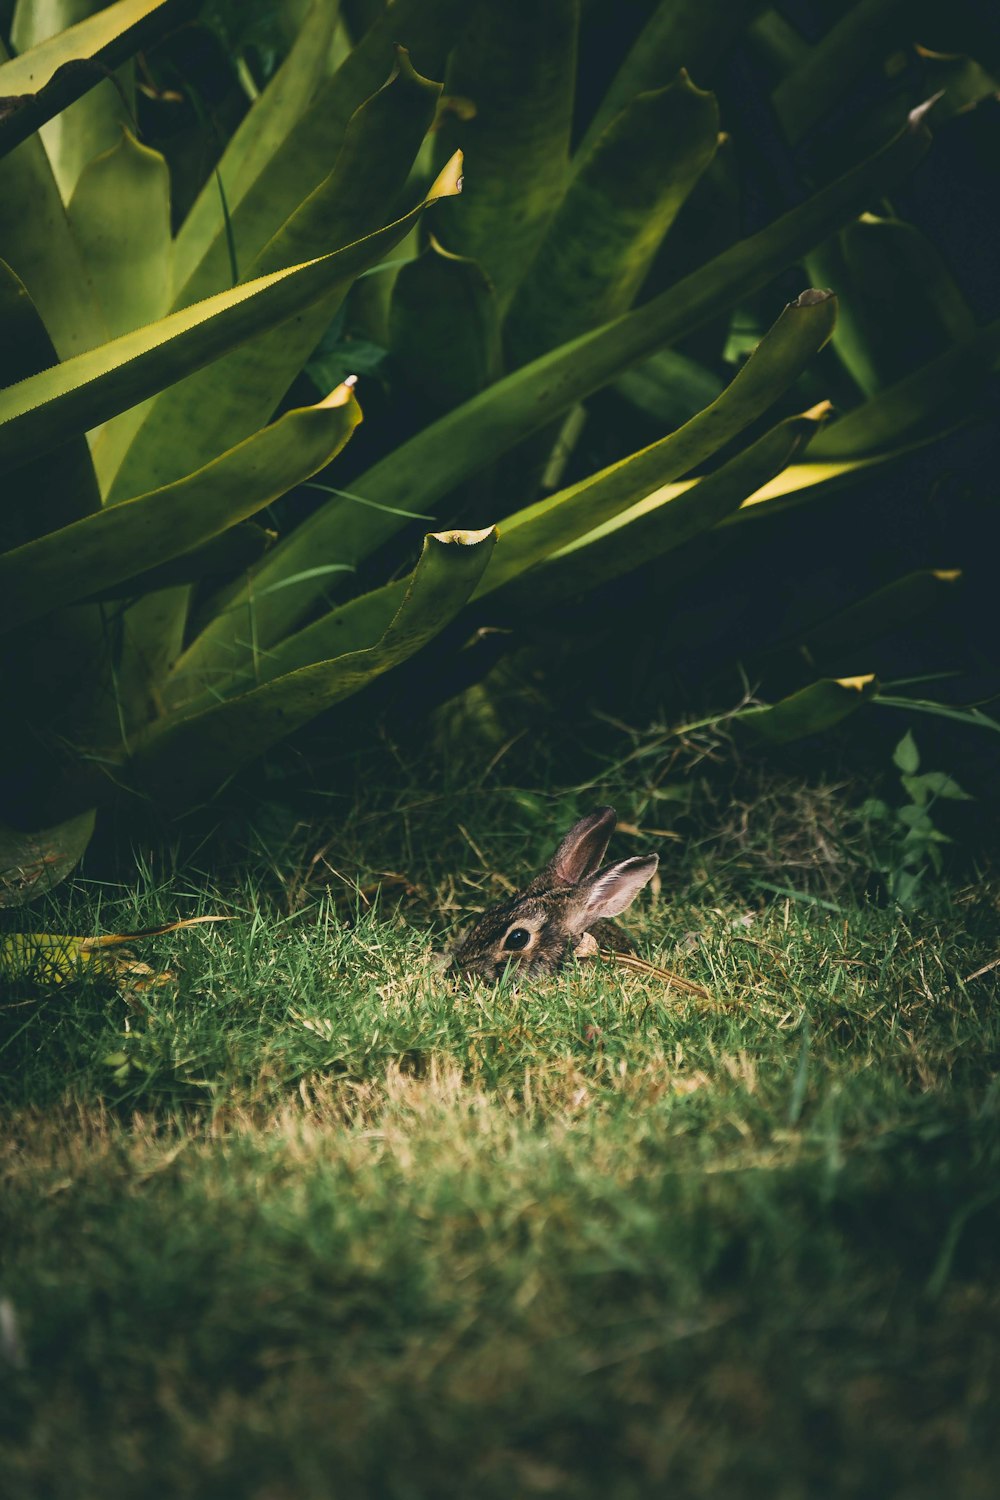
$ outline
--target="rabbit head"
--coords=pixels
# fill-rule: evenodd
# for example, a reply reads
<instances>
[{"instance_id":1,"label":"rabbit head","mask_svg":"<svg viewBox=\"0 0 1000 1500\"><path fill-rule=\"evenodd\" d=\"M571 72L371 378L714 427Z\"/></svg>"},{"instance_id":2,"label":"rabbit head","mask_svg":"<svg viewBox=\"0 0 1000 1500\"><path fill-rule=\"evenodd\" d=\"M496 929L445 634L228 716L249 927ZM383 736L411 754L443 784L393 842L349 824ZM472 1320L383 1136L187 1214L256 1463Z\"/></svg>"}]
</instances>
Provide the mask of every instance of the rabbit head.
<instances>
[{"instance_id":1,"label":"rabbit head","mask_svg":"<svg viewBox=\"0 0 1000 1500\"><path fill-rule=\"evenodd\" d=\"M599 923L624 911L657 871L658 858L655 854L623 860L599 869L616 822L615 810L604 806L577 822L562 840L551 860L520 894L484 913L472 930L462 939L452 956L452 964L463 973L496 982L511 965L521 978L556 974L571 958L597 952L597 943L590 930Z\"/></svg>"}]
</instances>

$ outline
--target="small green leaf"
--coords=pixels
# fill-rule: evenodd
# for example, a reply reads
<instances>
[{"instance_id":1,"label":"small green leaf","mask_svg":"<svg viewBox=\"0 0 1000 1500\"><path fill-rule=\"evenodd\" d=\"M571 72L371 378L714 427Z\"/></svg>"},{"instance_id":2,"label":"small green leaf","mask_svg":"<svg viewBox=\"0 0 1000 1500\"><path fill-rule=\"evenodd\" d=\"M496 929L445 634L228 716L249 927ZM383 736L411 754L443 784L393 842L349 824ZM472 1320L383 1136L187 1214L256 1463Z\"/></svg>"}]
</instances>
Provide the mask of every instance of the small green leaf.
<instances>
[{"instance_id":1,"label":"small green leaf","mask_svg":"<svg viewBox=\"0 0 1000 1500\"><path fill-rule=\"evenodd\" d=\"M903 738L898 742L893 755L893 761L896 767L905 774L912 775L919 769L919 754L911 731L907 730Z\"/></svg>"},{"instance_id":2,"label":"small green leaf","mask_svg":"<svg viewBox=\"0 0 1000 1500\"><path fill-rule=\"evenodd\" d=\"M889 882L890 892L901 908L905 911L912 910L916 903L923 877L923 871L898 870L893 872Z\"/></svg>"},{"instance_id":3,"label":"small green leaf","mask_svg":"<svg viewBox=\"0 0 1000 1500\"><path fill-rule=\"evenodd\" d=\"M930 798L943 798L947 800L975 800L950 777L943 772L928 772L921 775L904 774L901 778L902 784L910 796L917 802L925 802Z\"/></svg>"},{"instance_id":4,"label":"small green leaf","mask_svg":"<svg viewBox=\"0 0 1000 1500\"><path fill-rule=\"evenodd\" d=\"M897 819L909 829L908 838L912 839L916 835L926 836L933 832L933 823L924 805L904 805L897 810Z\"/></svg>"}]
</instances>

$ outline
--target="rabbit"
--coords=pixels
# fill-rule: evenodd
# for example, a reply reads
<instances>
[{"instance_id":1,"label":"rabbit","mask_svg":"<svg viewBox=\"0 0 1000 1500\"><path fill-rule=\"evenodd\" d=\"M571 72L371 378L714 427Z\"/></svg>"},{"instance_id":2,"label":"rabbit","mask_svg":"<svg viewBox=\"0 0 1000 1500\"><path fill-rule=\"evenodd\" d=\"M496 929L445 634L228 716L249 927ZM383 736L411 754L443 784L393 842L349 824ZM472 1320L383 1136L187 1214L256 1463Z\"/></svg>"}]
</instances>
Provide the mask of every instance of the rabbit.
<instances>
[{"instance_id":1,"label":"rabbit","mask_svg":"<svg viewBox=\"0 0 1000 1500\"><path fill-rule=\"evenodd\" d=\"M516 969L516 978L555 976L571 959L595 956L601 947L626 955L636 951L627 934L610 919L625 911L658 868L657 854L629 858L599 869L617 820L614 808L602 807L582 818L570 829L543 870L519 894L484 913L474 927L460 940L452 955L452 965L462 973L496 983L510 966Z\"/></svg>"}]
</instances>

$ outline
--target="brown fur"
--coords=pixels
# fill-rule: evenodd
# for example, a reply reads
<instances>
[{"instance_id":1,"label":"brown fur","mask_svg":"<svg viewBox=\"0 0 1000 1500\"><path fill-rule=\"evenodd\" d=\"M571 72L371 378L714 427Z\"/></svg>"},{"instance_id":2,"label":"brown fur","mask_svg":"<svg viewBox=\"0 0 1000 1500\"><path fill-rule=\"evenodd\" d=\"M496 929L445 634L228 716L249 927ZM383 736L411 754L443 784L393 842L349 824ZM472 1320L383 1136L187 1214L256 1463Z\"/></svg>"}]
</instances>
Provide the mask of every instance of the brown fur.
<instances>
[{"instance_id":1,"label":"brown fur","mask_svg":"<svg viewBox=\"0 0 1000 1500\"><path fill-rule=\"evenodd\" d=\"M631 939L610 917L625 909L655 872L658 858L654 855L621 861L602 870L600 864L617 820L613 809L605 807L586 816L571 828L546 866L518 895L487 911L454 950L451 963L463 973L496 983L510 967L517 971L518 980L556 974L578 953L593 952L596 945L619 953L635 953ZM523 948L510 948L510 934L521 928L530 938Z\"/></svg>"}]
</instances>

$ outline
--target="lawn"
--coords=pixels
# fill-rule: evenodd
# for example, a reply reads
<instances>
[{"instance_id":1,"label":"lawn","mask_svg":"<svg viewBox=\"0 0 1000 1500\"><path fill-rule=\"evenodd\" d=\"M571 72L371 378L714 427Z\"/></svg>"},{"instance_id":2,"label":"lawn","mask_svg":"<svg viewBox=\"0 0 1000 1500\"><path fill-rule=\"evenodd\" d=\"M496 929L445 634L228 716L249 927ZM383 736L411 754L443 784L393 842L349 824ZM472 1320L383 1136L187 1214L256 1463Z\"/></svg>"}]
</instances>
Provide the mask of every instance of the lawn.
<instances>
[{"instance_id":1,"label":"lawn","mask_svg":"<svg viewBox=\"0 0 1000 1500\"><path fill-rule=\"evenodd\" d=\"M1000 886L985 876L930 890L925 909L905 917L871 890L843 792L754 793L750 816L673 826L671 789L620 770L598 789L547 794L413 784L357 802L328 826L287 829L281 848L205 882L191 866L156 865L127 887L83 877L31 912L33 923L82 933L136 928L205 910L236 919L136 943L137 956L171 970L171 982L129 995L95 975L54 988L7 981L2 1018L0 1488L10 1499L149 1495L294 1500L379 1496L920 1496L991 1497L1000 1471L1000 1177L996 932ZM539 862L574 815L611 799L624 821L611 853L660 852L662 881L625 919L647 957L707 988L707 1001L603 964L582 965L530 991L463 989L434 969L432 946Z\"/></svg>"}]
</instances>

